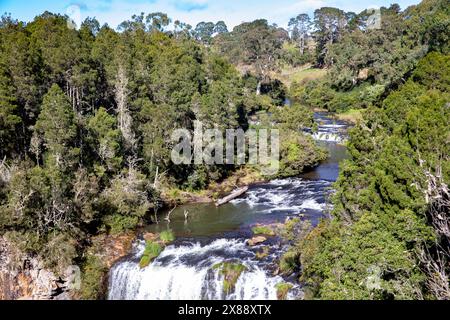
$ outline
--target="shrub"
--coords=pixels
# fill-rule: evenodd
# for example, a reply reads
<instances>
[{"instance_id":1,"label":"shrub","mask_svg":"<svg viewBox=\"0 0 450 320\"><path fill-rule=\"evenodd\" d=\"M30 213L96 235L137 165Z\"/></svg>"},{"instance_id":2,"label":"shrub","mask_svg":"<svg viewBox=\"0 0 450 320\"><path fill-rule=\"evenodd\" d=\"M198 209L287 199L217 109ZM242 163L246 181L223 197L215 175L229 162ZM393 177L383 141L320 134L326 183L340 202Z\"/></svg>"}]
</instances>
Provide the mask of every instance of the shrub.
<instances>
[{"instance_id":1,"label":"shrub","mask_svg":"<svg viewBox=\"0 0 450 320\"><path fill-rule=\"evenodd\" d=\"M174 241L175 240L175 236L172 231L168 230L164 231L162 231L159 236L162 242L163 241L165 243L169 243Z\"/></svg>"},{"instance_id":2,"label":"shrub","mask_svg":"<svg viewBox=\"0 0 450 320\"><path fill-rule=\"evenodd\" d=\"M105 276L106 276L108 270L106 266L99 257L95 255L89 254L83 267L82 272L81 294L81 298L85 300L94 300L103 298L103 297L106 292L107 288Z\"/></svg>"},{"instance_id":3,"label":"shrub","mask_svg":"<svg viewBox=\"0 0 450 320\"><path fill-rule=\"evenodd\" d=\"M133 216L126 216L118 214L112 214L114 215L109 215L104 217L103 220L106 226L110 228L110 233L113 234L118 234L127 230L129 230L133 229L138 225L140 221L139 217Z\"/></svg>"},{"instance_id":4,"label":"shrub","mask_svg":"<svg viewBox=\"0 0 450 320\"><path fill-rule=\"evenodd\" d=\"M139 264L141 268L144 268L150 264L153 260L159 256L162 251L162 247L159 243L151 241L148 241L145 248L144 252Z\"/></svg>"},{"instance_id":5,"label":"shrub","mask_svg":"<svg viewBox=\"0 0 450 320\"><path fill-rule=\"evenodd\" d=\"M277 299L280 300L286 300L288 294L290 289L292 289L292 284L283 282L282 283L278 283L275 287L277 291Z\"/></svg>"},{"instance_id":6,"label":"shrub","mask_svg":"<svg viewBox=\"0 0 450 320\"><path fill-rule=\"evenodd\" d=\"M214 265L213 268L219 270L219 274L224 275L223 286L223 291L227 294L231 293L234 289L237 281L242 273L248 269L243 265L238 263L224 262Z\"/></svg>"},{"instance_id":7,"label":"shrub","mask_svg":"<svg viewBox=\"0 0 450 320\"><path fill-rule=\"evenodd\" d=\"M268 226L256 226L252 228L252 230L253 234L258 235L263 235L274 236L275 234L274 230L272 229Z\"/></svg>"},{"instance_id":8,"label":"shrub","mask_svg":"<svg viewBox=\"0 0 450 320\"><path fill-rule=\"evenodd\" d=\"M284 253L280 260L280 265L279 263L280 271L285 274L289 274L293 273L296 269L298 264L299 259L299 255L294 248Z\"/></svg>"}]
</instances>

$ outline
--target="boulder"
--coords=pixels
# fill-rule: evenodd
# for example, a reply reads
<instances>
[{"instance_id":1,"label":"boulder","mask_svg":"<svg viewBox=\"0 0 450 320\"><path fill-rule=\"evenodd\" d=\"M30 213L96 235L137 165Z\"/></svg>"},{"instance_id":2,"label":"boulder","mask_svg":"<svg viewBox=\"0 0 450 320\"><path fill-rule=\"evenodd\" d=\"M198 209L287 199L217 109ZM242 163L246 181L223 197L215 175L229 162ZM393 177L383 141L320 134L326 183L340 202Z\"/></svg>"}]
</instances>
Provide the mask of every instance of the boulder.
<instances>
[{"instance_id":1,"label":"boulder","mask_svg":"<svg viewBox=\"0 0 450 320\"><path fill-rule=\"evenodd\" d=\"M255 246L256 245L264 242L268 239L266 237L262 236L256 236L252 238L247 240L247 245L251 246Z\"/></svg>"}]
</instances>

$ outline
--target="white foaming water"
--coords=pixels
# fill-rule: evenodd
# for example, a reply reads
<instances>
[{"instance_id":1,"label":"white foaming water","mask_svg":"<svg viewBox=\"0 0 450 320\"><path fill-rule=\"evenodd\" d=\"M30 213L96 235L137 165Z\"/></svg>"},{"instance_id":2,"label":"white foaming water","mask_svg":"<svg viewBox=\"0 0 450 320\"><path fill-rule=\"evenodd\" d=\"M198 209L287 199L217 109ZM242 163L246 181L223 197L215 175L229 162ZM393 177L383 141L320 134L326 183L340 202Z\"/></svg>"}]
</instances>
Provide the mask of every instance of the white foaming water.
<instances>
[{"instance_id":1,"label":"white foaming water","mask_svg":"<svg viewBox=\"0 0 450 320\"><path fill-rule=\"evenodd\" d=\"M245 204L259 212L264 212L273 213L282 211L295 214L310 210L322 212L326 207L324 196L330 192L327 188L330 186L330 182L319 180L312 181L299 178L290 178L284 179L274 180L268 183L249 190L246 195L242 198L232 200L231 203L235 205Z\"/></svg>"},{"instance_id":2,"label":"white foaming water","mask_svg":"<svg viewBox=\"0 0 450 320\"><path fill-rule=\"evenodd\" d=\"M337 134L336 133L322 132L317 132L312 135L313 139L319 141L333 142L340 143L345 141L345 139Z\"/></svg>"},{"instance_id":3,"label":"white foaming water","mask_svg":"<svg viewBox=\"0 0 450 320\"><path fill-rule=\"evenodd\" d=\"M325 203L320 204L314 199L306 199L299 207L302 209L311 209L319 211L321 211L325 209L326 205Z\"/></svg>"},{"instance_id":4,"label":"white foaming water","mask_svg":"<svg viewBox=\"0 0 450 320\"><path fill-rule=\"evenodd\" d=\"M143 241L138 245L133 258L120 262L113 267L110 274L110 282L108 298L114 300L199 300L205 299L212 300L224 299L229 300L255 299L264 300L276 300L276 284L284 281L281 277L268 274L253 258L253 254L242 240L235 240L219 239L205 246L198 244L167 247L156 260L143 270L139 266L139 259L142 254L144 246ZM227 261L227 257L240 257L241 262L247 269L240 276L235 286L235 290L226 295L223 290L223 276L212 266L222 262ZM295 293L291 293L288 297L292 299Z\"/></svg>"}]
</instances>

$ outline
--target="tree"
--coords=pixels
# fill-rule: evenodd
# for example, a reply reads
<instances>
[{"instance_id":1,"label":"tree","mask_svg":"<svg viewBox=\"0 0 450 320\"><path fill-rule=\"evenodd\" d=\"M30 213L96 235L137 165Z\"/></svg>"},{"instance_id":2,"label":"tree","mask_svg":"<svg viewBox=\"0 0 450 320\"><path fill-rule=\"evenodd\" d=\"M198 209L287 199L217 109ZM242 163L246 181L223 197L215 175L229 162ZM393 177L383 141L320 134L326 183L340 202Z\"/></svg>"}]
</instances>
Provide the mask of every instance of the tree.
<instances>
[{"instance_id":1,"label":"tree","mask_svg":"<svg viewBox=\"0 0 450 320\"><path fill-rule=\"evenodd\" d=\"M182 22L178 20L175 20L174 23L174 33L177 38L180 37L189 38L192 36L193 30L192 26L186 23Z\"/></svg>"},{"instance_id":2,"label":"tree","mask_svg":"<svg viewBox=\"0 0 450 320\"><path fill-rule=\"evenodd\" d=\"M18 145L17 133L18 127L21 122L21 118L18 116L17 103L13 94L14 90L11 79L7 72L6 68L0 60L0 147L0 156L3 160L4 157L13 155L17 153L16 149Z\"/></svg>"},{"instance_id":3,"label":"tree","mask_svg":"<svg viewBox=\"0 0 450 320\"><path fill-rule=\"evenodd\" d=\"M117 171L122 165L122 158L120 154L120 139L121 137L120 132L117 128L117 119L113 116L107 113L106 109L101 107L90 120L89 118L88 126L93 138L92 144L99 159L101 164L105 166L107 171L113 172Z\"/></svg>"},{"instance_id":4,"label":"tree","mask_svg":"<svg viewBox=\"0 0 450 320\"><path fill-rule=\"evenodd\" d=\"M165 28L171 23L171 19L165 13L159 12L150 13L146 15L143 11L138 15L133 15L130 20L125 21L121 23L117 28L122 31L135 32L140 30L146 32L163 32Z\"/></svg>"},{"instance_id":5,"label":"tree","mask_svg":"<svg viewBox=\"0 0 450 320\"><path fill-rule=\"evenodd\" d=\"M229 32L227 26L224 21L218 21L215 25L214 29L214 33L216 34L220 34L227 33Z\"/></svg>"},{"instance_id":6,"label":"tree","mask_svg":"<svg viewBox=\"0 0 450 320\"><path fill-rule=\"evenodd\" d=\"M277 68L277 58L280 54L283 42L286 40L286 34L276 27L268 24L267 20L261 19L248 23L244 23L235 27L231 33L225 34L218 38L216 42L222 54L226 55L235 63L241 63L249 65L253 67L259 81L256 90L260 95L262 82L269 80L269 72Z\"/></svg>"},{"instance_id":7,"label":"tree","mask_svg":"<svg viewBox=\"0 0 450 320\"><path fill-rule=\"evenodd\" d=\"M291 39L297 43L299 47L301 55L303 55L307 44L308 39L311 26L311 20L308 14L301 14L294 18L291 18L288 25L290 29L291 35Z\"/></svg>"},{"instance_id":8,"label":"tree","mask_svg":"<svg viewBox=\"0 0 450 320\"><path fill-rule=\"evenodd\" d=\"M42 136L45 147L49 155L48 161L55 165L58 170L65 171L69 171L71 167L75 164L79 153L79 149L75 147L75 139L77 136L77 127L75 121L75 115L67 97L58 85L54 84L44 97L42 107L35 126L35 131Z\"/></svg>"},{"instance_id":9,"label":"tree","mask_svg":"<svg viewBox=\"0 0 450 320\"><path fill-rule=\"evenodd\" d=\"M196 35L197 40L205 44L209 44L211 40L214 33L215 33L216 25L212 22L202 22L198 23L194 30Z\"/></svg>"},{"instance_id":10,"label":"tree","mask_svg":"<svg viewBox=\"0 0 450 320\"><path fill-rule=\"evenodd\" d=\"M448 189L450 161L448 140L450 115L448 104L449 95L445 88L440 86L450 71L450 65L446 63L448 56L431 53L419 62L418 66L406 83L387 97L379 107L371 107L365 112L363 121L352 130L348 147L350 159L343 164L333 198L333 219L323 223L299 243L298 250L303 271L303 279L311 285L316 296L325 299L448 299L448 268L449 242L448 225ZM444 69L436 73L437 68Z\"/></svg>"},{"instance_id":11,"label":"tree","mask_svg":"<svg viewBox=\"0 0 450 320\"><path fill-rule=\"evenodd\" d=\"M163 32L165 28L166 27L171 23L171 19L167 16L167 14L160 12L155 12L157 13L152 13L148 14L146 18L146 23L147 21L149 31L156 31Z\"/></svg>"},{"instance_id":12,"label":"tree","mask_svg":"<svg viewBox=\"0 0 450 320\"><path fill-rule=\"evenodd\" d=\"M316 46L317 56L319 64L323 64L327 56L330 45L337 41L341 36L343 32L347 22L347 18L344 11L336 8L328 7L325 7L315 10L314 15L314 26L316 31L314 33L314 37L317 43Z\"/></svg>"}]
</instances>

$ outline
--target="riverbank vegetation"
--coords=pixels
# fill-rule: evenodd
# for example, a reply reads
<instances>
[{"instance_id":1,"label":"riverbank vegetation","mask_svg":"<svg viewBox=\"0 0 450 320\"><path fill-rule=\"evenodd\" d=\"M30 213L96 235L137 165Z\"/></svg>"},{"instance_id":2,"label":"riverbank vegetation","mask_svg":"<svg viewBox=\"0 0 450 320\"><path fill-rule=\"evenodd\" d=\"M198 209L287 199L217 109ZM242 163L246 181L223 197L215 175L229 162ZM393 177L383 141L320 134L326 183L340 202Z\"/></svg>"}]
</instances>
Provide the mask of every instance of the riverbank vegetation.
<instances>
[{"instance_id":1,"label":"riverbank vegetation","mask_svg":"<svg viewBox=\"0 0 450 320\"><path fill-rule=\"evenodd\" d=\"M308 288L307 297L326 299L446 299L450 298L448 258L450 253L448 228L450 211L448 186L449 180L449 96L450 62L448 35L449 9L447 1L424 1L400 13L396 5L382 9L382 28L378 30L345 32L327 50L322 63L328 64L330 77L303 85L293 85L292 89L296 98L303 103L317 107L324 107L331 111L345 111L344 116L358 119L359 123L352 131L347 145L351 158L342 164L338 181L334 185L336 192L332 197L333 207L330 220L325 220L309 232L297 236L296 244L280 260L281 272L290 273L301 269L301 280Z\"/></svg>"},{"instance_id":2,"label":"riverbank vegetation","mask_svg":"<svg viewBox=\"0 0 450 320\"><path fill-rule=\"evenodd\" d=\"M309 287L311 297L327 299L448 299L450 295L448 288L450 270L448 264L450 238L448 232L450 210L448 186L450 178L449 125L450 121L449 96L450 55L433 51L422 59L405 84L394 91L378 106L371 107L365 112L362 122L351 131L348 146L351 158L343 163L338 181L334 185L336 192L332 199L334 206L331 220L325 220L308 234L298 238L297 244L282 260L283 269L302 268L301 278Z\"/></svg>"},{"instance_id":3,"label":"riverbank vegetation","mask_svg":"<svg viewBox=\"0 0 450 320\"><path fill-rule=\"evenodd\" d=\"M218 271L221 276L223 276L223 290L225 294L230 294L235 288L236 283L243 272L248 269L242 264L238 263L227 262L223 262L215 265L211 268Z\"/></svg>"},{"instance_id":4,"label":"riverbank vegetation","mask_svg":"<svg viewBox=\"0 0 450 320\"><path fill-rule=\"evenodd\" d=\"M160 13L135 15L116 30L89 17L77 29L69 28L65 16L45 12L27 24L4 14L0 22L0 235L15 244L19 251L39 257L46 267L59 273L70 264L84 265L84 296L93 298L102 285L96 277L104 277L105 265L86 251L93 246L93 237L103 234L117 235L147 223L158 223L157 214L163 207L197 199L217 198L237 185L262 179L260 166L208 165L176 165L171 160L172 142L171 133L176 129L186 129L193 135L195 121L201 121L205 128L232 129L280 129L280 169L276 177L294 176L320 163L327 155L305 131L314 132L313 108L324 108L360 122L352 132L348 145L351 159L345 163L337 183L332 220L323 222L308 235L298 236L297 243L282 260L282 272L287 273L300 269L315 298L445 298L448 293L448 267L442 264L448 255L448 98L449 87L448 0L425 0L401 12L399 5L381 8L381 28L372 28L366 24L370 12L353 13L327 7L316 10L312 19L304 13L292 18L287 31L262 19L241 24L229 31L224 23L201 22L195 28ZM222 268L225 278L230 270L229 291L242 269L230 266ZM147 265L159 250L152 242L142 265Z\"/></svg>"},{"instance_id":5,"label":"riverbank vegetation","mask_svg":"<svg viewBox=\"0 0 450 320\"><path fill-rule=\"evenodd\" d=\"M47 266L58 272L73 263L85 259L83 252L90 243L90 236L102 233L118 234L151 220L168 200L163 197L178 192L198 192L219 183L241 167L230 165L176 165L169 160L172 147L171 132L181 127L193 133L194 121L201 121L206 128L234 129L251 127L248 120L255 112L282 109L285 90L281 84L270 83L257 93L258 83L252 75L242 76L233 65L208 46L208 33L201 26L191 33L183 23L175 30L168 30L169 18L163 13L136 16L120 25L119 32L88 17L78 29L67 28L67 17L46 12L29 23L20 22L5 14L0 21L0 233L24 252L40 256ZM292 161L294 172L318 162L313 141L291 137L283 164L287 168ZM279 125L289 125L287 117ZM219 28L221 32L226 33L226 28ZM296 155L305 157L297 160Z\"/></svg>"}]
</instances>

